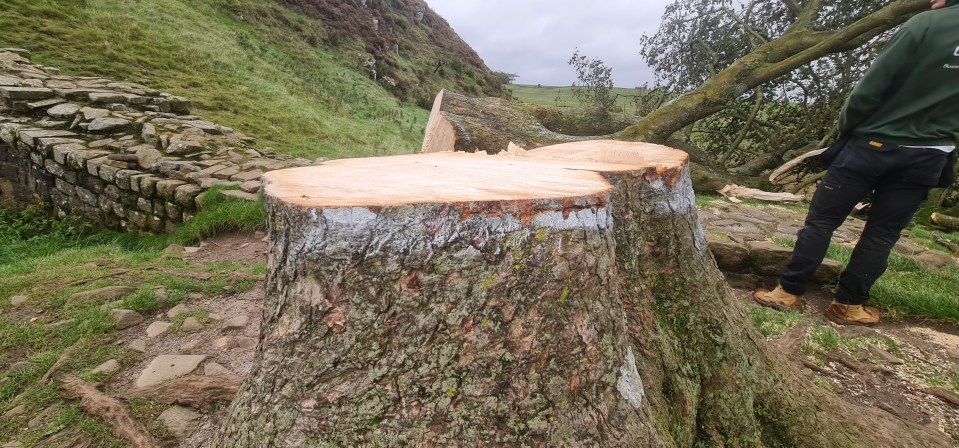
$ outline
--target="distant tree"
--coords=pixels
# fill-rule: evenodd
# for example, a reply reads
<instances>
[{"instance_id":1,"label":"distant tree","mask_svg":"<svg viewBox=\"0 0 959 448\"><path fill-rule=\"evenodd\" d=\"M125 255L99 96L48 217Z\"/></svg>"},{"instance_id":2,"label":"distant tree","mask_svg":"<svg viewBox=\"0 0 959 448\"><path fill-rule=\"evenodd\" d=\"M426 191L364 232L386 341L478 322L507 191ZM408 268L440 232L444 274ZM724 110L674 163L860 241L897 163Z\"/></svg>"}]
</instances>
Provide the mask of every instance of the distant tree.
<instances>
[{"instance_id":1,"label":"distant tree","mask_svg":"<svg viewBox=\"0 0 959 448\"><path fill-rule=\"evenodd\" d=\"M515 73L511 73L502 71L494 71L493 73L496 78L504 85L508 84L512 84L515 79L517 79L519 75Z\"/></svg>"},{"instance_id":2,"label":"distant tree","mask_svg":"<svg viewBox=\"0 0 959 448\"><path fill-rule=\"evenodd\" d=\"M582 105L590 109L597 118L604 119L610 117L615 106L616 98L613 94L613 88L612 69L604 64L601 59L591 59L583 55L582 56L577 48L568 63L576 71L577 81L573 83L573 93L579 100Z\"/></svg>"}]
</instances>

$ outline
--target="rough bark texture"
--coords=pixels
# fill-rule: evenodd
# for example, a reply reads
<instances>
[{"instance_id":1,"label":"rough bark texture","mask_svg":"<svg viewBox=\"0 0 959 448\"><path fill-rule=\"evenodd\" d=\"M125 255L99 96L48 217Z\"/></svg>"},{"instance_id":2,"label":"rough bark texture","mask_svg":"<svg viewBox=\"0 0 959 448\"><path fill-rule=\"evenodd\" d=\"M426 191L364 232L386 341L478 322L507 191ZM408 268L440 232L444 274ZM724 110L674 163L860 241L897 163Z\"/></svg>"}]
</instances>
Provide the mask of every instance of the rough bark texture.
<instances>
[{"instance_id":1,"label":"rough bark texture","mask_svg":"<svg viewBox=\"0 0 959 448\"><path fill-rule=\"evenodd\" d=\"M562 134L551 131L542 125L532 114L521 106L499 98L472 98L456 93L443 90L436 97L426 130L422 152L427 153L453 151L470 152L485 151L490 154L495 154L506 150L510 141L524 148L532 148L565 142L589 140L596 137L579 137Z\"/></svg>"},{"instance_id":2,"label":"rough bark texture","mask_svg":"<svg viewBox=\"0 0 959 448\"><path fill-rule=\"evenodd\" d=\"M542 148L517 156L460 155L465 163L500 163L507 185L511 175L547 166L557 183L577 184L561 172L592 172L605 179L607 188L557 199L428 202L386 206L310 207L294 194L281 200L266 189L272 249L260 345L252 372L231 407L218 446L697 446L951 446L945 437L875 411L851 406L802 378L792 365L769 353L715 266L696 216L686 159L668 159L653 145L624 146L622 142L588 142Z\"/></svg>"}]
</instances>

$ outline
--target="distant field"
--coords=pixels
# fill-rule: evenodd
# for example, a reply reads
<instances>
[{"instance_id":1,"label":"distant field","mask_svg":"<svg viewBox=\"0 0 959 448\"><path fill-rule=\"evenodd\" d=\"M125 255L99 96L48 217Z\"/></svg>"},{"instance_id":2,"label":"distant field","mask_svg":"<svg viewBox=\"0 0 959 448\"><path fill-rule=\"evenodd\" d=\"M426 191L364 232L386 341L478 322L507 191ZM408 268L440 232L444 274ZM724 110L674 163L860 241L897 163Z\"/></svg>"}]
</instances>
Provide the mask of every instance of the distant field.
<instances>
[{"instance_id":1,"label":"distant field","mask_svg":"<svg viewBox=\"0 0 959 448\"><path fill-rule=\"evenodd\" d=\"M507 86L515 98L523 102L542 106L565 107L580 107L579 100L574 96L572 87L561 87L515 84L511 84ZM626 88L614 88L614 94L618 95L616 103L619 108L618 112L629 114L634 114L636 110L635 98L646 93L644 89Z\"/></svg>"}]
</instances>

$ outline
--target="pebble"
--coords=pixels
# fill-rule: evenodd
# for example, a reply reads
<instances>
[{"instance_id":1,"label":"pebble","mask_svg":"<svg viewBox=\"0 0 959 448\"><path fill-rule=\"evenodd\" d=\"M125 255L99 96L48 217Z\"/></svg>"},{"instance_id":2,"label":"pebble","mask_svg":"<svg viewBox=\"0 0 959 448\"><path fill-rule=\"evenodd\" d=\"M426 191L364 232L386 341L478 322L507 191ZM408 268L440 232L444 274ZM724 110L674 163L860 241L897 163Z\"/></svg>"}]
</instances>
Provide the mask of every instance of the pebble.
<instances>
[{"instance_id":1,"label":"pebble","mask_svg":"<svg viewBox=\"0 0 959 448\"><path fill-rule=\"evenodd\" d=\"M146 351L146 339L141 338L133 341L127 346L134 350L142 353Z\"/></svg>"},{"instance_id":2,"label":"pebble","mask_svg":"<svg viewBox=\"0 0 959 448\"><path fill-rule=\"evenodd\" d=\"M161 321L157 321L150 324L146 331L147 337L152 338L156 337L164 333L172 324L168 322Z\"/></svg>"},{"instance_id":3,"label":"pebble","mask_svg":"<svg viewBox=\"0 0 959 448\"><path fill-rule=\"evenodd\" d=\"M17 295L10 298L10 304L13 306L18 306L23 304L27 302L29 298L25 295Z\"/></svg>"},{"instance_id":4,"label":"pebble","mask_svg":"<svg viewBox=\"0 0 959 448\"><path fill-rule=\"evenodd\" d=\"M245 351L250 350L256 347L257 343L256 339L244 336L238 336L231 342L231 350L238 351Z\"/></svg>"},{"instance_id":5,"label":"pebble","mask_svg":"<svg viewBox=\"0 0 959 448\"><path fill-rule=\"evenodd\" d=\"M189 353L193 351L199 344L201 340L194 340L183 344L178 349L179 353Z\"/></svg>"},{"instance_id":6,"label":"pebble","mask_svg":"<svg viewBox=\"0 0 959 448\"><path fill-rule=\"evenodd\" d=\"M144 317L136 311L125 309L114 309L109 311L109 316L114 322L118 330L123 330L138 325L144 321Z\"/></svg>"},{"instance_id":7,"label":"pebble","mask_svg":"<svg viewBox=\"0 0 959 448\"><path fill-rule=\"evenodd\" d=\"M188 317L182 322L181 329L186 332L191 333L202 331L204 327L204 325L200 323L198 319L194 317Z\"/></svg>"},{"instance_id":8,"label":"pebble","mask_svg":"<svg viewBox=\"0 0 959 448\"><path fill-rule=\"evenodd\" d=\"M2 415L4 419L14 418L22 415L26 414L27 410L26 405L19 405L7 411Z\"/></svg>"},{"instance_id":9,"label":"pebble","mask_svg":"<svg viewBox=\"0 0 959 448\"><path fill-rule=\"evenodd\" d=\"M52 323L46 325L46 327L50 329L54 329L74 324L76 321L76 319L65 319L67 320L63 320Z\"/></svg>"},{"instance_id":10,"label":"pebble","mask_svg":"<svg viewBox=\"0 0 959 448\"><path fill-rule=\"evenodd\" d=\"M187 375L197 368L202 361L206 359L206 355L160 355L153 359L150 363L141 373L136 382L136 387L141 388L159 384L165 381Z\"/></svg>"},{"instance_id":11,"label":"pebble","mask_svg":"<svg viewBox=\"0 0 959 448\"><path fill-rule=\"evenodd\" d=\"M217 362L211 362L204 365L204 375L209 376L234 375L236 374Z\"/></svg>"},{"instance_id":12,"label":"pebble","mask_svg":"<svg viewBox=\"0 0 959 448\"><path fill-rule=\"evenodd\" d=\"M248 315L238 315L228 320L224 323L223 330L225 331L245 328L248 324L250 319Z\"/></svg>"},{"instance_id":13,"label":"pebble","mask_svg":"<svg viewBox=\"0 0 959 448\"><path fill-rule=\"evenodd\" d=\"M166 315L170 318L174 318L179 315L186 313L193 309L183 304L180 304L167 311Z\"/></svg>"},{"instance_id":14,"label":"pebble","mask_svg":"<svg viewBox=\"0 0 959 448\"><path fill-rule=\"evenodd\" d=\"M112 374L116 372L120 369L120 363L115 359L110 359L91 370L90 374L97 374L101 373Z\"/></svg>"},{"instance_id":15,"label":"pebble","mask_svg":"<svg viewBox=\"0 0 959 448\"><path fill-rule=\"evenodd\" d=\"M192 410L188 408L180 406L174 406L162 412L157 419L179 439L183 439L189 436L199 425L200 415Z\"/></svg>"}]
</instances>

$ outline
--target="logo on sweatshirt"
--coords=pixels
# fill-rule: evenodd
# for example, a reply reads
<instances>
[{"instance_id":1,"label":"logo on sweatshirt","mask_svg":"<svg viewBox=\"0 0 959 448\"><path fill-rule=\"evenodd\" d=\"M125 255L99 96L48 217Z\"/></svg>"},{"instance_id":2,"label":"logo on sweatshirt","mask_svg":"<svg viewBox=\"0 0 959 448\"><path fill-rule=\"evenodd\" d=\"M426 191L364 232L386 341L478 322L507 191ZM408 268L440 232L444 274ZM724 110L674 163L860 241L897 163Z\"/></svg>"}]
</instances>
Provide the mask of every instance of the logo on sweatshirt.
<instances>
[{"instance_id":1,"label":"logo on sweatshirt","mask_svg":"<svg viewBox=\"0 0 959 448\"><path fill-rule=\"evenodd\" d=\"M955 56L959 57L959 47L957 47L955 52L954 55Z\"/></svg>"}]
</instances>

